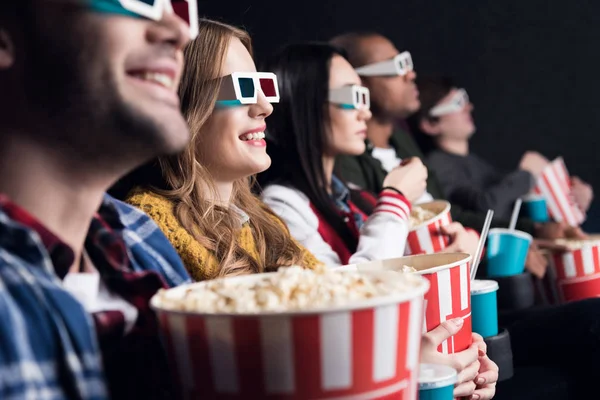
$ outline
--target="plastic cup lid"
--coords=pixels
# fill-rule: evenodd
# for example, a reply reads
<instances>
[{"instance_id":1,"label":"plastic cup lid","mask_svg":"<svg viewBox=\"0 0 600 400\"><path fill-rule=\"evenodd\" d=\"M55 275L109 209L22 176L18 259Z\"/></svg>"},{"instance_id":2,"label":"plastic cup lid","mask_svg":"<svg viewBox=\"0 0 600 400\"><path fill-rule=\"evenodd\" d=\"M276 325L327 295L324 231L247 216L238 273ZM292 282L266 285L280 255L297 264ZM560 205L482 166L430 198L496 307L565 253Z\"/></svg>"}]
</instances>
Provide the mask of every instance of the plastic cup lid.
<instances>
[{"instance_id":1,"label":"plastic cup lid","mask_svg":"<svg viewBox=\"0 0 600 400\"><path fill-rule=\"evenodd\" d=\"M545 200L544 196L539 194L530 194L525 196L521 199L525 202L529 202L536 201Z\"/></svg>"},{"instance_id":2,"label":"plastic cup lid","mask_svg":"<svg viewBox=\"0 0 600 400\"><path fill-rule=\"evenodd\" d=\"M419 378L418 378L420 390L428 390L454 385L457 381L457 373L455 369L449 366L434 364L420 364Z\"/></svg>"},{"instance_id":3,"label":"plastic cup lid","mask_svg":"<svg viewBox=\"0 0 600 400\"><path fill-rule=\"evenodd\" d=\"M499 290L499 285L497 281L491 280L472 280L471 283L471 294L483 294L488 293Z\"/></svg>"},{"instance_id":4,"label":"plastic cup lid","mask_svg":"<svg viewBox=\"0 0 600 400\"><path fill-rule=\"evenodd\" d=\"M527 240L531 242L534 238L529 234L525 232L517 230L510 230L506 228L494 228L489 230L489 235L499 234L502 235L510 235L521 238Z\"/></svg>"}]
</instances>

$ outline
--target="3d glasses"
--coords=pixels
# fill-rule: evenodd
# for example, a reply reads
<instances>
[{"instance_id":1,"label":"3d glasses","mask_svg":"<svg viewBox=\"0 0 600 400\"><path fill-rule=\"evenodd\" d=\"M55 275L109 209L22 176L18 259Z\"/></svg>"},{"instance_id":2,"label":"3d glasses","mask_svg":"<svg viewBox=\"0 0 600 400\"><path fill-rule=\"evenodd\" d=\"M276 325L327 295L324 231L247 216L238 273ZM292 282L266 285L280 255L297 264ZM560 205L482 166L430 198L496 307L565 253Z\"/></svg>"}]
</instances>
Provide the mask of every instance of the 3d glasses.
<instances>
[{"instance_id":1,"label":"3d glasses","mask_svg":"<svg viewBox=\"0 0 600 400\"><path fill-rule=\"evenodd\" d=\"M467 104L469 104L469 97L465 89L458 89L448 102L438 105L431 109L429 113L430 117L438 117L462 111Z\"/></svg>"},{"instance_id":2,"label":"3d glasses","mask_svg":"<svg viewBox=\"0 0 600 400\"><path fill-rule=\"evenodd\" d=\"M405 51L388 60L366 65L355 69L356 72L361 76L404 76L410 71L414 71L414 66L411 54L407 51Z\"/></svg>"},{"instance_id":3,"label":"3d glasses","mask_svg":"<svg viewBox=\"0 0 600 400\"><path fill-rule=\"evenodd\" d=\"M259 88L269 103L278 103L280 98L277 78L274 73L266 72L235 72L223 78L219 95L217 102L217 106L231 106L251 104L257 104Z\"/></svg>"},{"instance_id":4,"label":"3d glasses","mask_svg":"<svg viewBox=\"0 0 600 400\"><path fill-rule=\"evenodd\" d=\"M357 85L349 85L329 90L329 102L345 109L370 109L370 93L368 88Z\"/></svg>"},{"instance_id":5,"label":"3d glasses","mask_svg":"<svg viewBox=\"0 0 600 400\"><path fill-rule=\"evenodd\" d=\"M90 0L90 5L93 10L101 12L114 13L128 15L133 15L153 20L158 21L162 18L164 12L170 13L174 13L189 25L190 36L193 41L198 35L199 26L198 19L198 15L197 0Z\"/></svg>"}]
</instances>

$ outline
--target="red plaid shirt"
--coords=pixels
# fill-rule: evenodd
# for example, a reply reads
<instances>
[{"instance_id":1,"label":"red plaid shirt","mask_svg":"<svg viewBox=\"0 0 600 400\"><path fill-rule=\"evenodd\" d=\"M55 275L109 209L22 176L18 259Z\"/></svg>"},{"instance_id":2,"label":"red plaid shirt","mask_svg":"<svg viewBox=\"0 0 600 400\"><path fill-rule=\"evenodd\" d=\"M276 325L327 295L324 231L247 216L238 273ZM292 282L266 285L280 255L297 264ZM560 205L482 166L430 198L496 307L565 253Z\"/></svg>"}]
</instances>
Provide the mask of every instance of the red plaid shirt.
<instances>
[{"instance_id":1,"label":"red plaid shirt","mask_svg":"<svg viewBox=\"0 0 600 400\"><path fill-rule=\"evenodd\" d=\"M121 234L123 226L115 209L104 204L91 222L85 242L85 248L108 289L136 307L139 313L134 328L126 336L124 315L119 311L106 311L93 314L111 398L173 399L171 378L158 334L158 321L149 306L149 300L159 289L168 287L159 274L153 271L136 272L132 269L126 245ZM74 253L69 247L26 211L10 201L6 196L0 195L0 206L11 219L35 231L40 237L48 252L56 273L61 279L65 277L74 261Z\"/></svg>"}]
</instances>

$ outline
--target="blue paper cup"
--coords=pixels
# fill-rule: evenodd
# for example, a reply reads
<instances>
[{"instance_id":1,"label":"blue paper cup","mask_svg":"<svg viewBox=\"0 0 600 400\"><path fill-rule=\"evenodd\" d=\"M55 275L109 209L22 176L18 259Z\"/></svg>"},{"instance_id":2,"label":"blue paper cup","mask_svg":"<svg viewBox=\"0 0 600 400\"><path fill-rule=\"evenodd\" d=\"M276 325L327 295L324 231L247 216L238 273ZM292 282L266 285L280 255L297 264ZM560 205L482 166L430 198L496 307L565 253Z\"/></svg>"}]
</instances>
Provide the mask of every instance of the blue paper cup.
<instances>
[{"instance_id":1,"label":"blue paper cup","mask_svg":"<svg viewBox=\"0 0 600 400\"><path fill-rule=\"evenodd\" d=\"M549 217L546 200L543 196L539 195L528 195L523 198L523 207L524 213L527 217L535 222L544 223L549 221Z\"/></svg>"},{"instance_id":2,"label":"blue paper cup","mask_svg":"<svg viewBox=\"0 0 600 400\"><path fill-rule=\"evenodd\" d=\"M420 364L419 379L419 400L453 400L453 393L454 385L457 381L457 374L456 370L449 366L433 364Z\"/></svg>"},{"instance_id":3,"label":"blue paper cup","mask_svg":"<svg viewBox=\"0 0 600 400\"><path fill-rule=\"evenodd\" d=\"M471 283L471 299L472 321L472 330L485 338L498 335L497 289L500 289L498 283L493 280L473 280Z\"/></svg>"},{"instance_id":4,"label":"blue paper cup","mask_svg":"<svg viewBox=\"0 0 600 400\"><path fill-rule=\"evenodd\" d=\"M510 276L520 274L524 272L526 258L530 244L532 240L532 236L522 231L505 229L500 228L490 229L487 241L487 275L490 277Z\"/></svg>"}]
</instances>

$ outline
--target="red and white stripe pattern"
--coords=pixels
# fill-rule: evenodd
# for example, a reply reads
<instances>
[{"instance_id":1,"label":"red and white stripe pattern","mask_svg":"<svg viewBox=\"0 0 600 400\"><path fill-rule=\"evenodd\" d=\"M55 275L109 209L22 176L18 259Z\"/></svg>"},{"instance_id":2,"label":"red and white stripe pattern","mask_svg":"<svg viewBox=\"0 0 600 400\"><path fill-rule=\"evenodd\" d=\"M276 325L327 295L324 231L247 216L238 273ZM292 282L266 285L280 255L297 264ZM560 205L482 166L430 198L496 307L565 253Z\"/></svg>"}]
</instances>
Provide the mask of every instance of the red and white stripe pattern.
<instances>
[{"instance_id":1,"label":"red and white stripe pattern","mask_svg":"<svg viewBox=\"0 0 600 400\"><path fill-rule=\"evenodd\" d=\"M409 217L411 209L411 205L409 201L403 196L399 194L388 191L384 191L380 193L374 212L385 212L393 214L406 221Z\"/></svg>"},{"instance_id":2,"label":"red and white stripe pattern","mask_svg":"<svg viewBox=\"0 0 600 400\"><path fill-rule=\"evenodd\" d=\"M463 326L459 332L442 343L438 350L445 354L449 354L462 351L469 347L472 342L472 329L470 293L470 272L469 261L432 273L419 273L429 280L431 286L425 296L425 315L423 323L423 332L428 332L440 325L444 321L460 317L464 320Z\"/></svg>"},{"instance_id":3,"label":"red and white stripe pattern","mask_svg":"<svg viewBox=\"0 0 600 400\"><path fill-rule=\"evenodd\" d=\"M417 379L423 311L423 295L409 301L360 310L352 310L311 315L288 315L220 317L216 316L209 317L179 314L158 311L165 344L184 399L210 398L229 399L324 399L355 400L371 398L386 399L417 400Z\"/></svg>"},{"instance_id":4,"label":"red and white stripe pattern","mask_svg":"<svg viewBox=\"0 0 600 400\"><path fill-rule=\"evenodd\" d=\"M570 250L566 252L554 253L552 266L555 270L556 276L559 281L563 281L567 279L587 277L600 274L600 244L596 242L590 242L590 244L585 244L581 248Z\"/></svg>"},{"instance_id":5,"label":"red and white stripe pattern","mask_svg":"<svg viewBox=\"0 0 600 400\"><path fill-rule=\"evenodd\" d=\"M442 226L446 226L453 222L452 221L449 206L445 210L425 225L422 225L410 231L407 238L406 255L432 254L440 252L449 245L449 236L441 234L440 229ZM425 209L427 205L420 205Z\"/></svg>"},{"instance_id":6,"label":"red and white stripe pattern","mask_svg":"<svg viewBox=\"0 0 600 400\"><path fill-rule=\"evenodd\" d=\"M538 178L534 192L541 195L545 198L549 212L553 219L559 222L565 222L572 226L578 226L585 221L585 215L579 208L571 195L570 180L568 172L562 158L556 158L544 171Z\"/></svg>"}]
</instances>

